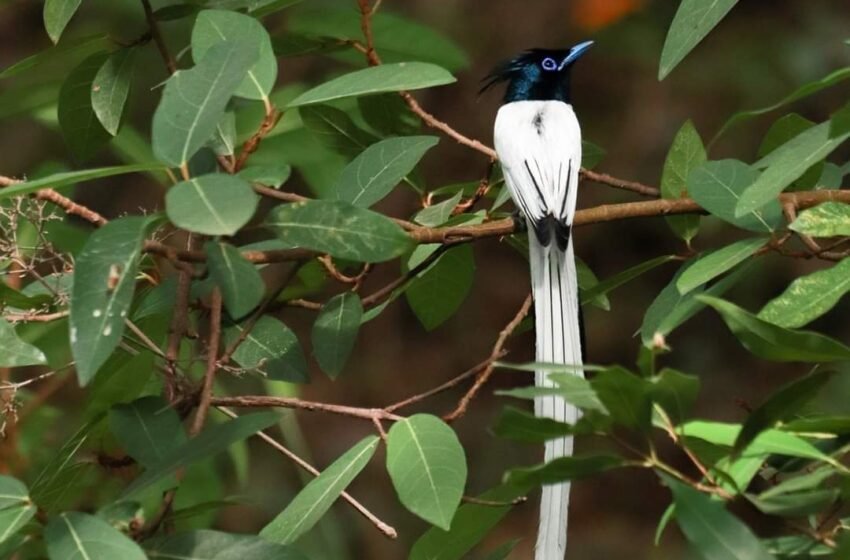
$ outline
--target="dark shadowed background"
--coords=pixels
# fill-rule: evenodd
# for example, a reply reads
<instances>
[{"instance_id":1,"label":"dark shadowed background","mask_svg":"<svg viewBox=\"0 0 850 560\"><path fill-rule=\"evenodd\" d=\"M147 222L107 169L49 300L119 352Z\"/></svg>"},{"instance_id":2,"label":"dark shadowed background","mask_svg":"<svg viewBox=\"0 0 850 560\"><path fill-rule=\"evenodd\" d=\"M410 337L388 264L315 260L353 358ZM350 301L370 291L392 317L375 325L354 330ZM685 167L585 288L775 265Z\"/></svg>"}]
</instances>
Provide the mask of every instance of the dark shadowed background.
<instances>
[{"instance_id":1,"label":"dark shadowed background","mask_svg":"<svg viewBox=\"0 0 850 560\"><path fill-rule=\"evenodd\" d=\"M385 0L382 8L429 26L455 41L467 54L469 63L454 71L458 83L416 95L425 108L465 134L489 143L500 93L477 94L481 79L496 63L528 47L565 47L592 37L597 45L575 68L573 94L585 137L608 151L598 170L657 186L672 136L690 118L707 141L735 110L769 105L797 87L850 63L850 8L846 0L746 0L662 83L657 82L658 57L677 2L641 0ZM425 331L402 298L364 328L346 372L333 383L313 366L313 383L303 388L273 386L267 390L322 401L363 406L385 405L438 384L486 358L502 326L513 316L529 289L525 261L507 242L491 239L475 244L476 275L473 289L457 316L430 333ZM669 502L669 494L651 473L626 470L574 484L569 547L573 560L689 558L677 528L670 528L656 547L653 542L657 520ZM674 351L663 363L700 376L704 385L696 415L717 420L741 420L747 407L800 369L757 361L736 342L716 315L704 311L668 340ZM401 559L427 525L399 506L379 457L352 486L351 492L400 531L399 541L389 542L347 505L335 505L332 517L308 536L315 558ZM13 80L0 81L0 175L36 176L48 169L73 168L55 124L55 109L45 91L68 70L54 77L47 70L29 90ZM219 460L217 467L227 474L220 483L200 475L195 491L207 499L235 496L255 505L226 507L216 518L215 526L236 531L256 531L293 496L302 483L294 466L269 449L251 441L245 484L238 483L238 460ZM492 395L492 389L526 384L530 378L516 372L502 372L455 425L467 450L470 469L469 495L496 485L507 466L538 462L543 448L518 445L495 438L488 430L506 400ZM634 335L650 302L676 270L670 263L612 293L610 312L590 308L585 312L589 362L634 364L639 342ZM655 256L685 251L660 218L582 227L575 232L577 251L601 279ZM373 428L368 423L327 415L299 413L286 417L285 439L324 466ZM75 196L109 217L162 206L162 186L139 174L77 187ZM0 69L49 44L41 22L41 2L0 0ZM133 0L87 0L68 30L75 37L109 28L114 39L130 42L142 34L145 27L140 6ZM440 145L426 156L422 169L429 188L480 178L488 162L479 154L442 137ZM766 257L757 264L762 269L732 291L730 298L751 310L781 292L792 277L819 264ZM158 96L146 93L167 77L153 46L146 47L128 123L145 139L149 134L151 112ZM65 429L78 423L52 421L82 397L73 380L47 401L32 454L43 456L69 435ZM732 130L715 144L709 157L753 160L764 132L779 114L770 114ZM314 83L323 77L352 67L347 62L317 56L281 58L278 86ZM485 542L489 548L513 538L523 539L511 558L527 558L533 545L537 506L534 499L516 509ZM794 111L819 123L846 99L850 86L840 85L794 105ZM263 161L309 161L311 145L288 133L261 148ZM274 37L285 34L290 22L323 6L356 12L355 1L305 2L265 20ZM636 195L593 184L582 184L579 207L636 199ZM285 308L278 315L296 330L308 353L313 311ZM847 305L840 305L812 326L848 341ZM735 233L706 218L694 246L699 249L727 243ZM420 207L416 196L400 189L379 207L395 216L408 217ZM533 341L527 332L511 341L509 361L530 361ZM187 45L188 23L166 24L167 38L175 54ZM426 402L421 409L443 414L455 404L460 393L452 392ZM365 288L367 293L398 275L397 264L380 266ZM297 172L288 189L311 195L303 175ZM309 183L320 185L335 169L313 170ZM121 154L106 149L95 163L121 162ZM238 390L262 390L257 380L242 380ZM750 516L757 530L768 536L774 528ZM578 451L599 448L599 442L581 438ZM42 109L22 117L20 107L29 103Z\"/></svg>"}]
</instances>

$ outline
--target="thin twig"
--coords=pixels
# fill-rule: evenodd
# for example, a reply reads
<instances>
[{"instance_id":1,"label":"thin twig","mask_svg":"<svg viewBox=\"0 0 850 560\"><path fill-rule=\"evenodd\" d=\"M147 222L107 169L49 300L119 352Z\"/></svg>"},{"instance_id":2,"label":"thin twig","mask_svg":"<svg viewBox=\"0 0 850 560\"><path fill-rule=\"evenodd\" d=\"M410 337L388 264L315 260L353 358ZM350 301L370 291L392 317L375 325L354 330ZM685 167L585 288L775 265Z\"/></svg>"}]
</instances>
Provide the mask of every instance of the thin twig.
<instances>
[{"instance_id":1,"label":"thin twig","mask_svg":"<svg viewBox=\"0 0 850 560\"><path fill-rule=\"evenodd\" d=\"M351 505L377 528L382 534L391 539L397 539L397 531L391 526L381 520L348 493L344 491L339 495ZM315 476L321 474L318 470L293 452L262 431L260 431L255 434L269 445L290 459L303 469ZM232 418L238 418L237 414L225 407L221 406L215 407L223 413Z\"/></svg>"},{"instance_id":2,"label":"thin twig","mask_svg":"<svg viewBox=\"0 0 850 560\"><path fill-rule=\"evenodd\" d=\"M504 346L509 338L529 312L533 301L532 295L529 294L516 314L500 333L491 353L490 362L478 375L474 384L460 400L456 408L450 413L443 417L448 422L453 422L465 414L469 404L483 386L490 378L495 368L495 362L503 351Z\"/></svg>"},{"instance_id":3,"label":"thin twig","mask_svg":"<svg viewBox=\"0 0 850 560\"><path fill-rule=\"evenodd\" d=\"M212 397L211 402L212 406L220 406L254 408L287 408L323 412L371 421L374 419L392 421L398 421L404 418L380 408L366 408L310 401L292 397L280 397L260 395L242 395L240 396L230 396Z\"/></svg>"},{"instance_id":4,"label":"thin twig","mask_svg":"<svg viewBox=\"0 0 850 560\"><path fill-rule=\"evenodd\" d=\"M169 74L174 74L177 70L176 60L171 55L163 37L149 0L141 0L151 35L158 49Z\"/></svg>"},{"instance_id":5,"label":"thin twig","mask_svg":"<svg viewBox=\"0 0 850 560\"><path fill-rule=\"evenodd\" d=\"M213 383L218 363L218 352L220 344L221 334L222 296L219 288L213 288L211 296L208 343L207 348L207 358L206 369L202 384L198 406L189 434L193 437L200 433L206 421L212 396Z\"/></svg>"}]
</instances>

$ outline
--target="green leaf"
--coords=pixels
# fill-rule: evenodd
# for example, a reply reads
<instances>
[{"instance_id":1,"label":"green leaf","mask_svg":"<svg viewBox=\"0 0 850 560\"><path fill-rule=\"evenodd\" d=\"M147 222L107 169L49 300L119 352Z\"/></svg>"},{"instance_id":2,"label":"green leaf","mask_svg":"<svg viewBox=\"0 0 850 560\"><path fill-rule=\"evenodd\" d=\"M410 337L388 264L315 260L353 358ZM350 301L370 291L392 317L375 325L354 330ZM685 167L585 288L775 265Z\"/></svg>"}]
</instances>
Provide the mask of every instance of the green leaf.
<instances>
[{"instance_id":1,"label":"green leaf","mask_svg":"<svg viewBox=\"0 0 850 560\"><path fill-rule=\"evenodd\" d=\"M407 300L423 327L430 332L454 315L472 289L475 271L474 255L471 245L463 245L446 252L437 258L436 262L412 281L405 291ZM414 256L422 249L434 249L433 247L421 246L414 251Z\"/></svg>"},{"instance_id":2,"label":"green leaf","mask_svg":"<svg viewBox=\"0 0 850 560\"><path fill-rule=\"evenodd\" d=\"M43 352L38 348L20 339L15 331L14 327L4 319L0 318L0 346L4 349L0 355L0 367L21 367L25 366L47 364L47 359Z\"/></svg>"},{"instance_id":3,"label":"green leaf","mask_svg":"<svg viewBox=\"0 0 850 560\"><path fill-rule=\"evenodd\" d=\"M150 219L143 217L125 217L110 222L92 233L76 260L70 307L70 341L79 383L83 387L91 380L119 343L125 328L125 323L132 301L142 245Z\"/></svg>"},{"instance_id":4,"label":"green leaf","mask_svg":"<svg viewBox=\"0 0 850 560\"><path fill-rule=\"evenodd\" d=\"M584 139L582 142L582 167L588 169L592 169L598 165L604 158L607 153L605 149Z\"/></svg>"},{"instance_id":5,"label":"green leaf","mask_svg":"<svg viewBox=\"0 0 850 560\"><path fill-rule=\"evenodd\" d=\"M490 552L481 560L506 560L522 539L514 539L514 540L506 542Z\"/></svg>"},{"instance_id":6,"label":"green leaf","mask_svg":"<svg viewBox=\"0 0 850 560\"><path fill-rule=\"evenodd\" d=\"M280 420L280 416L272 411L254 414L247 414L227 422L210 426L197 436L180 445L169 450L161 460L154 466L146 470L126 488L121 498L126 499L132 496L180 468L194 463L223 451L231 445L248 437Z\"/></svg>"},{"instance_id":7,"label":"green leaf","mask_svg":"<svg viewBox=\"0 0 850 560\"><path fill-rule=\"evenodd\" d=\"M763 158L800 134L814 127L816 123L796 113L790 113L781 117L775 121L765 135L759 148L758 153L758 158Z\"/></svg>"},{"instance_id":8,"label":"green leaf","mask_svg":"<svg viewBox=\"0 0 850 560\"><path fill-rule=\"evenodd\" d=\"M455 195L450 198L443 201L424 208L417 213L414 219L418 223L428 227L433 227L444 224L451 216L455 208L462 198L464 192L458 191Z\"/></svg>"},{"instance_id":9,"label":"green leaf","mask_svg":"<svg viewBox=\"0 0 850 560\"><path fill-rule=\"evenodd\" d=\"M106 131L113 136L117 135L128 96L134 71L134 65L137 52L135 48L124 48L113 53L99 69L94 78L91 90L91 103L93 110L99 121Z\"/></svg>"},{"instance_id":10,"label":"green leaf","mask_svg":"<svg viewBox=\"0 0 850 560\"><path fill-rule=\"evenodd\" d=\"M365 467L374 454L380 441L377 436L370 436L365 438L341 456L318 476L309 482L279 515L261 530L259 535L267 540L282 544L293 543L314 526L328 510L341 493Z\"/></svg>"},{"instance_id":11,"label":"green leaf","mask_svg":"<svg viewBox=\"0 0 850 560\"><path fill-rule=\"evenodd\" d=\"M482 500L508 504L503 506L495 505L464 504L456 512L450 530L446 531L437 527L432 527L413 544L408 560L462 560L468 558L468 552L489 534L493 527L513 509L511 502L525 493L525 489L507 485L503 485L486 492L478 498Z\"/></svg>"},{"instance_id":12,"label":"green leaf","mask_svg":"<svg viewBox=\"0 0 850 560\"><path fill-rule=\"evenodd\" d=\"M25 182L0 189L0 199L25 195L35 192L43 188L48 188L58 189L94 179L139 172L155 171L163 169L163 165L156 163L144 163L128 165L97 168L78 171L56 173L39 179Z\"/></svg>"},{"instance_id":13,"label":"green leaf","mask_svg":"<svg viewBox=\"0 0 850 560\"><path fill-rule=\"evenodd\" d=\"M83 461L78 458L79 453L100 423L102 416L97 416L82 426L75 434L65 441L56 454L52 456L48 463L39 473L36 479L31 485L30 494L34 503L49 513L63 505L62 498L69 490L69 486L75 483L78 477L87 467L91 465L91 461Z\"/></svg>"},{"instance_id":14,"label":"green leaf","mask_svg":"<svg viewBox=\"0 0 850 560\"><path fill-rule=\"evenodd\" d=\"M749 500L761 511L765 514L786 517L803 517L816 514L823 511L836 501L842 492L838 489L822 489L816 490L777 495L769 498L750 496Z\"/></svg>"},{"instance_id":15,"label":"green leaf","mask_svg":"<svg viewBox=\"0 0 850 560\"><path fill-rule=\"evenodd\" d=\"M607 471L626 466L626 462L622 457L611 455L592 455L585 456L562 457L534 467L511 469L506 476L507 483L529 489L538 486L576 480L593 476Z\"/></svg>"},{"instance_id":16,"label":"green leaf","mask_svg":"<svg viewBox=\"0 0 850 560\"><path fill-rule=\"evenodd\" d=\"M454 431L439 418L425 414L417 414L393 424L388 434L387 445L387 469L401 503L409 510L423 519L445 530L449 529L463 494L467 476L467 467L464 451Z\"/></svg>"},{"instance_id":17,"label":"green leaf","mask_svg":"<svg viewBox=\"0 0 850 560\"><path fill-rule=\"evenodd\" d=\"M806 440L792 434L776 429L762 430L758 435L739 455L743 458L761 458L773 454L816 460L834 465L834 461ZM700 421L694 420L681 425L677 428L682 436L702 439L711 443L732 448L741 431L741 425L718 422Z\"/></svg>"},{"instance_id":18,"label":"green leaf","mask_svg":"<svg viewBox=\"0 0 850 560\"><path fill-rule=\"evenodd\" d=\"M581 259L576 256L576 271L579 291L582 293L594 288L600 282L591 268ZM588 303L606 311L610 311L610 302L606 294L600 294Z\"/></svg>"},{"instance_id":19,"label":"green leaf","mask_svg":"<svg viewBox=\"0 0 850 560\"><path fill-rule=\"evenodd\" d=\"M661 56L658 80L663 80L708 34L728 13L736 4L738 0L713 0L709 2L702 0L682 0L667 35Z\"/></svg>"},{"instance_id":20,"label":"green leaf","mask_svg":"<svg viewBox=\"0 0 850 560\"><path fill-rule=\"evenodd\" d=\"M847 557L843 556L833 548L818 542L805 535L789 535L772 538L762 539L762 541L769 552L783 559L788 558L799 558L802 560L811 560L815 558L826 557L832 560L846 560Z\"/></svg>"},{"instance_id":21,"label":"green leaf","mask_svg":"<svg viewBox=\"0 0 850 560\"><path fill-rule=\"evenodd\" d=\"M233 235L251 219L259 202L259 197L248 182L237 176L219 173L212 173L178 183L169 190L166 196L166 212L172 223L181 228L206 235Z\"/></svg>"},{"instance_id":22,"label":"green leaf","mask_svg":"<svg viewBox=\"0 0 850 560\"><path fill-rule=\"evenodd\" d=\"M378 133L387 136L408 136L417 134L422 124L418 116L412 112L405 101L398 95L389 93L379 95L360 97L357 100L361 115L367 124Z\"/></svg>"},{"instance_id":23,"label":"green leaf","mask_svg":"<svg viewBox=\"0 0 850 560\"><path fill-rule=\"evenodd\" d=\"M228 41L248 45L259 54L256 62L248 68L246 77L234 92L235 96L259 100L268 98L277 78L277 61L273 51L270 38L265 28L253 17L227 10L203 10L197 16L191 37L192 55L196 62L200 62L212 47L224 41Z\"/></svg>"},{"instance_id":24,"label":"green leaf","mask_svg":"<svg viewBox=\"0 0 850 560\"><path fill-rule=\"evenodd\" d=\"M833 372L828 370L819 370L787 384L773 394L761 405L750 414L737 437L734 446L734 451L739 452L747 447L763 430L775 427L780 422L794 416L806 404L815 397L822 388L831 378Z\"/></svg>"},{"instance_id":25,"label":"green leaf","mask_svg":"<svg viewBox=\"0 0 850 560\"><path fill-rule=\"evenodd\" d=\"M291 174L292 169L290 165L286 164L279 164L275 165L260 165L245 167L237 175L247 181L253 183L257 183L274 188L278 188L287 181Z\"/></svg>"},{"instance_id":26,"label":"green leaf","mask_svg":"<svg viewBox=\"0 0 850 560\"><path fill-rule=\"evenodd\" d=\"M787 96L776 103L766 107L758 109L742 111L734 114L721 128L712 140L712 145L721 136L735 125L758 116L766 114L788 105L796 101L835 85L850 78L850 67L846 67L832 72L819 80L805 84Z\"/></svg>"},{"instance_id":27,"label":"green leaf","mask_svg":"<svg viewBox=\"0 0 850 560\"><path fill-rule=\"evenodd\" d=\"M35 74L37 69L40 72L46 69L59 68L63 70L78 63L80 59L91 54L96 51L102 51L107 49L113 44L107 35L99 34L70 39L62 43L36 53L7 67L0 72L0 80L23 74Z\"/></svg>"},{"instance_id":28,"label":"green leaf","mask_svg":"<svg viewBox=\"0 0 850 560\"><path fill-rule=\"evenodd\" d=\"M310 380L306 361L297 337L293 331L278 319L265 315L258 319L249 333L239 345L233 355L233 359L243 368L264 372L269 380L305 383ZM243 334L245 326L237 324L225 329L225 339L228 348Z\"/></svg>"},{"instance_id":29,"label":"green leaf","mask_svg":"<svg viewBox=\"0 0 850 560\"><path fill-rule=\"evenodd\" d=\"M112 408L109 413L110 429L128 454L145 468L152 468L161 463L176 448L185 444L186 436L180 418L174 408L170 407L160 396L147 396L127 404L120 404Z\"/></svg>"},{"instance_id":30,"label":"green leaf","mask_svg":"<svg viewBox=\"0 0 850 560\"><path fill-rule=\"evenodd\" d=\"M724 504L713 500L708 496L681 483L666 475L660 475L673 494L677 522L688 540L705 560L773 560L773 556L769 554L762 544L743 523L725 510Z\"/></svg>"},{"instance_id":31,"label":"green leaf","mask_svg":"<svg viewBox=\"0 0 850 560\"><path fill-rule=\"evenodd\" d=\"M502 411L493 429L494 434L500 437L530 443L542 443L551 439L571 435L574 431L573 426L567 423L557 421L549 418L539 417L527 412L507 405Z\"/></svg>"},{"instance_id":32,"label":"green leaf","mask_svg":"<svg viewBox=\"0 0 850 560\"><path fill-rule=\"evenodd\" d=\"M832 309L850 289L850 259L844 259L832 267L798 278L778 297L770 301L758 314L758 318L781 327L790 328L802 327Z\"/></svg>"},{"instance_id":33,"label":"green leaf","mask_svg":"<svg viewBox=\"0 0 850 560\"><path fill-rule=\"evenodd\" d=\"M741 218L773 201L785 188L798 179L811 167L822 160L850 137L850 133L834 138L829 137L829 122L825 122L805 131L778 148L757 163L758 167L767 166L766 170L749 186L742 193L735 209L735 218Z\"/></svg>"},{"instance_id":34,"label":"green leaf","mask_svg":"<svg viewBox=\"0 0 850 560\"><path fill-rule=\"evenodd\" d=\"M697 297L720 313L727 325L746 348L758 356L768 360L781 361L796 361L819 362L844 361L850 359L850 348L826 336L810 331L795 331L782 328L762 320L733 304L723 300L703 295Z\"/></svg>"},{"instance_id":35,"label":"green leaf","mask_svg":"<svg viewBox=\"0 0 850 560\"><path fill-rule=\"evenodd\" d=\"M621 367L612 367L597 374L590 382L591 386L606 409L616 422L628 428L641 431L649 428L651 413L651 405L649 389L645 381L633 373Z\"/></svg>"},{"instance_id":36,"label":"green leaf","mask_svg":"<svg viewBox=\"0 0 850 560\"><path fill-rule=\"evenodd\" d=\"M676 259L676 255L667 255L655 258L637 265L619 273L600 282L580 295L581 304L583 305L592 301L602 295L604 295L659 266Z\"/></svg>"},{"instance_id":37,"label":"green leaf","mask_svg":"<svg viewBox=\"0 0 850 560\"><path fill-rule=\"evenodd\" d=\"M706 253L684 271L678 279L677 288L681 294L686 294L698 287L707 283L737 266L752 257L768 240L760 237L754 237L736 242L717 250Z\"/></svg>"},{"instance_id":38,"label":"green leaf","mask_svg":"<svg viewBox=\"0 0 850 560\"><path fill-rule=\"evenodd\" d=\"M760 493L758 498L765 499L769 499L784 494L816 489L826 480L836 474L836 470L831 467L822 467L810 472L784 480L778 484Z\"/></svg>"},{"instance_id":39,"label":"green leaf","mask_svg":"<svg viewBox=\"0 0 850 560\"><path fill-rule=\"evenodd\" d=\"M43 532L50 560L97 560L111 558L120 558L124 560L148 560L143 551L136 543L103 520L97 517L77 512L65 512L51 519Z\"/></svg>"},{"instance_id":40,"label":"green leaf","mask_svg":"<svg viewBox=\"0 0 850 560\"><path fill-rule=\"evenodd\" d=\"M347 292L336 296L327 302L322 308L317 317L312 330L312 338L314 354L322 370L333 378L337 377L342 371L354 346L361 324L363 309L359 296L355 293Z\"/></svg>"},{"instance_id":41,"label":"green leaf","mask_svg":"<svg viewBox=\"0 0 850 560\"><path fill-rule=\"evenodd\" d=\"M176 560L307 560L307 557L291 547L269 542L257 536L240 534L233 534L209 530L197 530L158 537L144 542L149 559Z\"/></svg>"},{"instance_id":42,"label":"green leaf","mask_svg":"<svg viewBox=\"0 0 850 560\"><path fill-rule=\"evenodd\" d=\"M652 400L660 405L674 424L678 424L690 414L700 389L700 380L697 376L688 375L670 368L664 368L659 374L651 379L648 390Z\"/></svg>"},{"instance_id":43,"label":"green leaf","mask_svg":"<svg viewBox=\"0 0 850 560\"><path fill-rule=\"evenodd\" d=\"M433 64L420 62L401 62L370 67L343 75L313 88L302 94L288 104L289 108L300 106L327 102L336 99L389 92L406 91L415 90L453 83L457 80L446 70Z\"/></svg>"},{"instance_id":44,"label":"green leaf","mask_svg":"<svg viewBox=\"0 0 850 560\"><path fill-rule=\"evenodd\" d=\"M327 253L335 257L362 262L381 262L393 259L407 251L413 242L400 227L383 215L338 201L326 201L316 200L280 205L271 211L266 223L277 235L287 248L301 247Z\"/></svg>"},{"instance_id":45,"label":"green leaf","mask_svg":"<svg viewBox=\"0 0 850 560\"><path fill-rule=\"evenodd\" d=\"M107 143L111 136L102 126L93 108L92 99L95 77L107 59L106 53L96 53L83 60L79 65L71 70L60 89L57 110L58 121L66 145L76 159L80 161L88 160Z\"/></svg>"},{"instance_id":46,"label":"green leaf","mask_svg":"<svg viewBox=\"0 0 850 560\"><path fill-rule=\"evenodd\" d=\"M298 112L306 128L324 145L336 152L349 157L355 157L379 139L358 127L347 113L337 108L325 105L311 105L299 108Z\"/></svg>"},{"instance_id":47,"label":"green leaf","mask_svg":"<svg viewBox=\"0 0 850 560\"><path fill-rule=\"evenodd\" d=\"M0 544L8 540L34 516L37 508L30 500L26 486L16 479L8 476L0 475Z\"/></svg>"},{"instance_id":48,"label":"green leaf","mask_svg":"<svg viewBox=\"0 0 850 560\"><path fill-rule=\"evenodd\" d=\"M848 103L838 111L832 115L830 122L830 138L838 137L850 133L850 103Z\"/></svg>"},{"instance_id":49,"label":"green leaf","mask_svg":"<svg viewBox=\"0 0 850 560\"><path fill-rule=\"evenodd\" d=\"M153 117L152 140L154 153L159 160L174 166L185 166L191 157L212 137L230 99L245 78L248 71L257 59L258 53L255 45L239 42L228 41L217 43L208 49L204 57L193 69L177 71L166 83L162 97Z\"/></svg>"},{"instance_id":50,"label":"green leaf","mask_svg":"<svg viewBox=\"0 0 850 560\"><path fill-rule=\"evenodd\" d=\"M687 179L693 170L707 161L707 156L701 137L692 122L688 119L674 138L665 162L660 186L662 198L667 199L676 199L688 196ZM699 216L672 216L664 218L676 235L688 243L696 236L699 228Z\"/></svg>"},{"instance_id":51,"label":"green leaf","mask_svg":"<svg viewBox=\"0 0 850 560\"><path fill-rule=\"evenodd\" d=\"M82 0L46 0L44 4L43 13L43 18L45 29L53 43L58 43L62 33L70 20L74 15L81 4Z\"/></svg>"},{"instance_id":52,"label":"green leaf","mask_svg":"<svg viewBox=\"0 0 850 560\"><path fill-rule=\"evenodd\" d=\"M665 337L704 308L705 304L695 297L704 293L716 297L720 297L743 277L749 267L745 266L740 268L725 278L718 281L707 290L702 287L698 287L684 295L680 293L677 284L680 277L695 262L691 261L682 267L667 286L662 290L647 310L640 331L642 343L645 347L650 348L654 345L655 334L659 334Z\"/></svg>"},{"instance_id":53,"label":"green leaf","mask_svg":"<svg viewBox=\"0 0 850 560\"><path fill-rule=\"evenodd\" d=\"M434 63L453 71L469 66L468 56L457 43L436 31L434 26L429 26L382 9L372 16L371 21L375 46L384 62L402 62L412 60ZM330 39L335 43L348 39L362 40L362 33L359 10L350 10L345 4L326 3L316 5L312 8L308 5L294 12L288 22L287 31ZM362 54L349 48L337 54L339 58L362 65Z\"/></svg>"},{"instance_id":54,"label":"green leaf","mask_svg":"<svg viewBox=\"0 0 850 560\"><path fill-rule=\"evenodd\" d=\"M255 265L243 258L239 250L231 245L224 243L210 242L205 243L204 249L208 257L208 264L210 275L221 290L224 303L230 316L235 319L240 319L258 306L265 295L265 284Z\"/></svg>"},{"instance_id":55,"label":"green leaf","mask_svg":"<svg viewBox=\"0 0 850 560\"><path fill-rule=\"evenodd\" d=\"M759 171L738 160L720 160L706 163L691 172L688 180L690 196L701 206L711 214L738 227L759 233L772 232L782 223L782 212L778 200L769 200L766 205L739 217L736 213L736 206L743 192L759 178Z\"/></svg>"},{"instance_id":56,"label":"green leaf","mask_svg":"<svg viewBox=\"0 0 850 560\"><path fill-rule=\"evenodd\" d=\"M380 141L370 146L345 167L334 189L337 199L361 207L370 207L388 195L397 184L414 169L426 152L437 144L439 139L432 136L412 136L408 137L396 137Z\"/></svg>"},{"instance_id":57,"label":"green leaf","mask_svg":"<svg viewBox=\"0 0 850 560\"><path fill-rule=\"evenodd\" d=\"M850 205L836 202L825 202L815 207L803 211L789 227L799 233L816 237L850 236Z\"/></svg>"}]
</instances>

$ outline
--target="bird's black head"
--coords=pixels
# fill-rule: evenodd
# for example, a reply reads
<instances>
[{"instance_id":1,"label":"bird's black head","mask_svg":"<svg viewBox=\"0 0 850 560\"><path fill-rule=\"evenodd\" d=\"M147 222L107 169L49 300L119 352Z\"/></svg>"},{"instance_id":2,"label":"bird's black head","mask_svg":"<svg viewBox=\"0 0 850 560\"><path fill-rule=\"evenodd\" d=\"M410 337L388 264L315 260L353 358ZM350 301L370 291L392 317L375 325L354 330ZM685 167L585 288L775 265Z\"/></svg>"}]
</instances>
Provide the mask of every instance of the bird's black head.
<instances>
[{"instance_id":1,"label":"bird's black head","mask_svg":"<svg viewBox=\"0 0 850 560\"><path fill-rule=\"evenodd\" d=\"M486 77L481 92L500 82L508 82L504 103L526 100L557 100L570 103L570 73L572 65L582 56L594 42L588 40L569 49L533 49L526 51L515 58L498 66Z\"/></svg>"}]
</instances>

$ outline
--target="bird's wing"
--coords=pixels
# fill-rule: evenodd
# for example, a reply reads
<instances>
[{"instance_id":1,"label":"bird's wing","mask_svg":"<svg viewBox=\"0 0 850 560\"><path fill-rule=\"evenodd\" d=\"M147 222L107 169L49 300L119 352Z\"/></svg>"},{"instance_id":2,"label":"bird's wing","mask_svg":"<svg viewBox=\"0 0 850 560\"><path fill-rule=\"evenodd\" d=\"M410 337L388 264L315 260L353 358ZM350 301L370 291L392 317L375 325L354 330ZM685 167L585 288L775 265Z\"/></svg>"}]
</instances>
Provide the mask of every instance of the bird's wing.
<instances>
[{"instance_id":1,"label":"bird's wing","mask_svg":"<svg viewBox=\"0 0 850 560\"><path fill-rule=\"evenodd\" d=\"M521 211L536 228L546 223L549 215L568 228L572 223L575 207L578 177L581 161L581 135L578 122L571 107L561 101L520 101L506 104L499 110L494 131L495 147L500 159L507 186Z\"/></svg>"}]
</instances>

